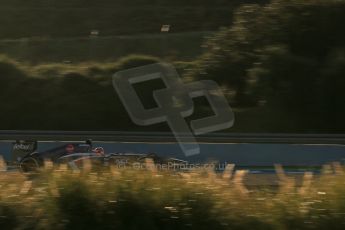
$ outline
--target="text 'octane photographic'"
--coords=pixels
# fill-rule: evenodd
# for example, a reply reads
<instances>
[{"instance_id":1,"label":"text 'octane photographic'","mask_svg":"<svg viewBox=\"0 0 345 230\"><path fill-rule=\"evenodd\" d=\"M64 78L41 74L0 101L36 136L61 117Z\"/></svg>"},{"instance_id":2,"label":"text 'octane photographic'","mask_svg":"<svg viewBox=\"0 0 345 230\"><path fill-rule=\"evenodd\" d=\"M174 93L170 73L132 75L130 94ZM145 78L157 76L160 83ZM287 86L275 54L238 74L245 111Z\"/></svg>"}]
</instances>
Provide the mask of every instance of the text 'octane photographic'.
<instances>
[{"instance_id":1,"label":"text 'octane photographic'","mask_svg":"<svg viewBox=\"0 0 345 230\"><path fill-rule=\"evenodd\" d=\"M116 72L113 77L113 85L133 122L138 125L146 126L156 124L163 122L167 122L180 146L186 156L192 156L200 153L200 148L197 143L194 135L199 135L226 129L232 127L234 123L234 115L220 87L216 82L209 80L205 80L184 84L180 78L176 70L172 65L164 63L158 63ZM166 88L154 91L153 95L158 107L150 109L145 109L132 84L134 84L148 81L158 79L163 80ZM185 119L186 117L191 116L194 112L194 107L193 98L205 97L210 105L215 115L197 120L191 121L190 128Z\"/></svg>"}]
</instances>

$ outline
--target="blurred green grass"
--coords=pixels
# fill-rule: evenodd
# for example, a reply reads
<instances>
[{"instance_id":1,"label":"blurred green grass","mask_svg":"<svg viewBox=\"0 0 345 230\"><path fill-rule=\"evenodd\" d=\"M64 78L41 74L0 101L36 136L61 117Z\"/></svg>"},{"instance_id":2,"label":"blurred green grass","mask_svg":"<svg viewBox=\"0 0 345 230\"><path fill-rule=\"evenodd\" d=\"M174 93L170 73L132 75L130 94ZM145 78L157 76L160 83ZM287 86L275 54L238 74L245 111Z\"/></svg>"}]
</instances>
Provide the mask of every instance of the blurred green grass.
<instances>
[{"instance_id":1,"label":"blurred green grass","mask_svg":"<svg viewBox=\"0 0 345 230\"><path fill-rule=\"evenodd\" d=\"M277 172L280 182L280 187L276 190L262 188L249 190L242 184L246 171L234 171L228 170L222 175L216 174L210 169L192 171L187 173L166 171L157 171L152 169L152 165L146 169L121 169L113 167L108 169L98 170L86 167L81 171L70 171L64 166L55 169L47 168L37 175L25 175L17 173L0 173L0 229L7 229L343 229L345 224L345 182L343 168L338 164L332 164L333 168L329 165L324 166L323 175L313 178L312 173L305 173L302 186L297 186L293 178L287 177L278 165Z\"/></svg>"}]
</instances>

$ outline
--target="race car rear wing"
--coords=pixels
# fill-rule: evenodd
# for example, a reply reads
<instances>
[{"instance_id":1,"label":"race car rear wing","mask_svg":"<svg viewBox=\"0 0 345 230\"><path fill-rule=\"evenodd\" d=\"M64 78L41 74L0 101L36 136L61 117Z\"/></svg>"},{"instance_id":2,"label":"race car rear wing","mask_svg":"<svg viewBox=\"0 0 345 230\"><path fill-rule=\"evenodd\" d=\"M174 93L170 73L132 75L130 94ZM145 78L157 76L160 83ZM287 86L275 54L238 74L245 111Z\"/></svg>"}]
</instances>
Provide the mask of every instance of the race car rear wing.
<instances>
[{"instance_id":1,"label":"race car rear wing","mask_svg":"<svg viewBox=\"0 0 345 230\"><path fill-rule=\"evenodd\" d=\"M12 162L18 162L26 155L36 151L37 149L37 141L25 140L18 140L12 144L12 152L11 156Z\"/></svg>"}]
</instances>

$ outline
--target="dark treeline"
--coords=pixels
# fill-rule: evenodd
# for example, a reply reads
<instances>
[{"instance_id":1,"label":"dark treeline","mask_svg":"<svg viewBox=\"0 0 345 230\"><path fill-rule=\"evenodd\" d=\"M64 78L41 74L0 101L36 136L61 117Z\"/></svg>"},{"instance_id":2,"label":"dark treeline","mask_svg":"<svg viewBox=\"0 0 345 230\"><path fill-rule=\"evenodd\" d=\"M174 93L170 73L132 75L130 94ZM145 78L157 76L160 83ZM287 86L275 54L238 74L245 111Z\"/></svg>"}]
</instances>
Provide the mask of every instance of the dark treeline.
<instances>
[{"instance_id":1,"label":"dark treeline","mask_svg":"<svg viewBox=\"0 0 345 230\"><path fill-rule=\"evenodd\" d=\"M209 39L204 45L205 51L193 73L198 78L215 79L233 89L235 93L231 104L243 107L265 104L264 108L269 109L272 113L261 116L270 119L276 123L276 127L280 126L278 120L287 125L286 129L303 132L345 132L345 89L345 31L342 27L345 20L345 1L321 0L300 1L296 0L276 0L266 6L248 5L239 8L234 15L234 24L230 27L222 30ZM257 123L261 119L258 113Z\"/></svg>"}]
</instances>

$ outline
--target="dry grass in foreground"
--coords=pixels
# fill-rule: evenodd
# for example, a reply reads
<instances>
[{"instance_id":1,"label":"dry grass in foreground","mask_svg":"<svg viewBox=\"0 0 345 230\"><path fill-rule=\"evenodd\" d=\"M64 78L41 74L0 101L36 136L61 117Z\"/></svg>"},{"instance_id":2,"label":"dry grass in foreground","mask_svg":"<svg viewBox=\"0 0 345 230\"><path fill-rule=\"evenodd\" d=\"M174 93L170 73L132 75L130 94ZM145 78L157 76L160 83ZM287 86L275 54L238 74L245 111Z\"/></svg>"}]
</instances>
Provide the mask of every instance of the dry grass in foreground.
<instances>
[{"instance_id":1,"label":"dry grass in foreground","mask_svg":"<svg viewBox=\"0 0 345 230\"><path fill-rule=\"evenodd\" d=\"M229 165L222 176L208 170L202 170L186 173L157 171L148 169L134 170L111 168L100 171L95 171L90 167L86 167L81 171L69 171L65 165L55 170L48 166L40 173L36 175L26 175L6 172L0 173L0 229L122 229L306 229L345 229L345 180L343 168L338 164L324 166L323 174L314 179L311 173L304 174L302 186L295 186L294 180L286 176L282 168L277 165L277 173L281 183L278 190L262 189L249 190L243 185L242 180L246 172L242 171L233 172L233 165Z\"/></svg>"}]
</instances>

